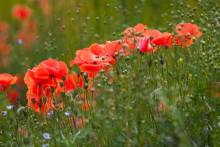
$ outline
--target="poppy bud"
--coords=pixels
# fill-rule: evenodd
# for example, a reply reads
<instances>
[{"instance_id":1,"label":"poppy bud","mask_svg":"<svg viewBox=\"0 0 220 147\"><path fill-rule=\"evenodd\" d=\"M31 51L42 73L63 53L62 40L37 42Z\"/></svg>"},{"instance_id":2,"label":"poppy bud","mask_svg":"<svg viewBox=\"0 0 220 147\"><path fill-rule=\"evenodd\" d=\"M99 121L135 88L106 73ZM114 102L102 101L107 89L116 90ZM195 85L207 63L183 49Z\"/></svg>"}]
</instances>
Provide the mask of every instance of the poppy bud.
<instances>
[{"instance_id":1,"label":"poppy bud","mask_svg":"<svg viewBox=\"0 0 220 147\"><path fill-rule=\"evenodd\" d=\"M63 75L62 80L65 81L66 79L65 75L64 77Z\"/></svg>"},{"instance_id":2,"label":"poppy bud","mask_svg":"<svg viewBox=\"0 0 220 147\"><path fill-rule=\"evenodd\" d=\"M38 104L38 105L41 110L42 106L42 100L40 100Z\"/></svg>"},{"instance_id":3,"label":"poppy bud","mask_svg":"<svg viewBox=\"0 0 220 147\"><path fill-rule=\"evenodd\" d=\"M32 103L33 104L37 103L36 102L35 98L33 98L31 99Z\"/></svg>"},{"instance_id":4,"label":"poppy bud","mask_svg":"<svg viewBox=\"0 0 220 147\"><path fill-rule=\"evenodd\" d=\"M44 105L45 103L46 105L47 99L44 95L42 99Z\"/></svg>"},{"instance_id":5,"label":"poppy bud","mask_svg":"<svg viewBox=\"0 0 220 147\"><path fill-rule=\"evenodd\" d=\"M54 87L51 87L50 90L51 93L54 93L55 90Z\"/></svg>"}]
</instances>

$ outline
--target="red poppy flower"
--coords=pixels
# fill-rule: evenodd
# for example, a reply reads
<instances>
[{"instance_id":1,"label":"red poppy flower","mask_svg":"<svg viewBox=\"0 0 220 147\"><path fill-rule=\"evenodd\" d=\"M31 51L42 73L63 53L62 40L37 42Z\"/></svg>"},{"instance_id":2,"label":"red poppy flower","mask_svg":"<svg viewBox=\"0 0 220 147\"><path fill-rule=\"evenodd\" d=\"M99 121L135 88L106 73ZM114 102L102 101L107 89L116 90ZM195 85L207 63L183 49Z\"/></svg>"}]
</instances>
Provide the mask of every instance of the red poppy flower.
<instances>
[{"instance_id":1,"label":"red poppy flower","mask_svg":"<svg viewBox=\"0 0 220 147\"><path fill-rule=\"evenodd\" d=\"M155 50L151 43L150 37L148 36L146 37L140 38L137 44L137 48L141 49L140 50L140 52L145 53L154 52Z\"/></svg>"},{"instance_id":2,"label":"red poppy flower","mask_svg":"<svg viewBox=\"0 0 220 147\"><path fill-rule=\"evenodd\" d=\"M30 18L32 14L32 11L29 7L21 5L16 5L13 7L12 14L17 20L23 21L26 20Z\"/></svg>"},{"instance_id":3,"label":"red poppy flower","mask_svg":"<svg viewBox=\"0 0 220 147\"><path fill-rule=\"evenodd\" d=\"M9 89L10 85L12 85L16 83L17 79L17 77L10 75L12 74L3 73L1 74L0 75L0 92L2 92L8 89Z\"/></svg>"},{"instance_id":4,"label":"red poppy flower","mask_svg":"<svg viewBox=\"0 0 220 147\"><path fill-rule=\"evenodd\" d=\"M193 41L198 38L202 36L202 33L199 28L196 24L188 23L181 23L176 25L176 31L177 35L175 37L176 44L181 47L189 47L192 43L193 45Z\"/></svg>"},{"instance_id":5,"label":"red poppy flower","mask_svg":"<svg viewBox=\"0 0 220 147\"><path fill-rule=\"evenodd\" d=\"M115 46L109 42L108 41L108 45L102 44L96 44L98 43L93 44L88 48L83 49L76 52L76 56L74 60L72 60L70 64L71 66L75 65L75 64L79 66L82 72L86 72L89 76L91 78L92 78L102 69L106 70L110 69L110 65L115 64L115 61L113 55L115 50L116 52L117 48L112 48L117 46Z\"/></svg>"},{"instance_id":6,"label":"red poppy flower","mask_svg":"<svg viewBox=\"0 0 220 147\"><path fill-rule=\"evenodd\" d=\"M172 46L172 35L170 33L164 32L166 33L163 33L159 35L152 40L152 43L156 46L166 47L171 48Z\"/></svg>"},{"instance_id":7,"label":"red poppy flower","mask_svg":"<svg viewBox=\"0 0 220 147\"><path fill-rule=\"evenodd\" d=\"M123 44L128 50L132 50L136 48L137 48L141 51L139 52L147 53L151 53L157 50L159 46L160 47L166 47L170 48L172 45L172 36L170 33L164 32L166 33L161 33L160 31L156 30L151 30L147 29L145 25L141 24L137 24L134 28L129 28L124 31L125 34L122 40Z\"/></svg>"},{"instance_id":8,"label":"red poppy flower","mask_svg":"<svg viewBox=\"0 0 220 147\"><path fill-rule=\"evenodd\" d=\"M60 82L64 82L63 80L66 76L68 72L68 69L65 63L61 61L58 61L54 59L49 59L42 62L38 65L32 69L27 72L24 79L25 83L26 84L28 88L27 95L28 102L28 106L37 112L41 112L44 113L50 110L55 108L56 106L54 105L55 99L59 97L60 91L57 89L60 89L59 84ZM63 106L61 100L59 105L59 106Z\"/></svg>"},{"instance_id":9,"label":"red poppy flower","mask_svg":"<svg viewBox=\"0 0 220 147\"><path fill-rule=\"evenodd\" d=\"M124 30L125 35L130 35L134 33L143 33L147 30L147 26L141 23L137 24L136 26L132 27L130 27Z\"/></svg>"},{"instance_id":10,"label":"red poppy flower","mask_svg":"<svg viewBox=\"0 0 220 147\"><path fill-rule=\"evenodd\" d=\"M135 49L136 45L135 45L137 40L139 37L143 37L143 33L144 34L146 30L146 26L143 24L137 24L136 26L132 28L133 27L130 27L126 29L125 29L124 33L124 37L122 39L123 46L128 50L132 50Z\"/></svg>"},{"instance_id":11,"label":"red poppy flower","mask_svg":"<svg viewBox=\"0 0 220 147\"><path fill-rule=\"evenodd\" d=\"M107 41L105 45L105 50L106 54L112 57L115 57L115 53L121 54L122 53L126 54L123 49L122 44L119 40L114 40L116 41Z\"/></svg>"},{"instance_id":12,"label":"red poppy flower","mask_svg":"<svg viewBox=\"0 0 220 147\"><path fill-rule=\"evenodd\" d=\"M68 69L65 63L61 61L58 61L54 59L48 59L42 62L31 70L28 71L25 76L25 82L27 86L34 87L34 85L43 86L45 88L49 86L57 86L58 82L62 80L67 75L68 71Z\"/></svg>"},{"instance_id":13,"label":"red poppy flower","mask_svg":"<svg viewBox=\"0 0 220 147\"><path fill-rule=\"evenodd\" d=\"M158 48L159 47L166 47L170 48L172 45L172 36L171 34L166 32L164 33L160 33L159 31L155 30L147 30L145 33L145 37L142 37L137 39L137 44L136 42L137 46L136 47L141 50L139 51L145 53L150 53L155 52Z\"/></svg>"},{"instance_id":14,"label":"red poppy flower","mask_svg":"<svg viewBox=\"0 0 220 147\"><path fill-rule=\"evenodd\" d=\"M33 70L30 70L30 73L35 82L39 82L43 84L45 83L50 84L54 84L58 81L56 80L61 80L67 75L68 71L67 65L64 62L55 60L56 59L48 59L40 63L37 67L33 68Z\"/></svg>"}]
</instances>

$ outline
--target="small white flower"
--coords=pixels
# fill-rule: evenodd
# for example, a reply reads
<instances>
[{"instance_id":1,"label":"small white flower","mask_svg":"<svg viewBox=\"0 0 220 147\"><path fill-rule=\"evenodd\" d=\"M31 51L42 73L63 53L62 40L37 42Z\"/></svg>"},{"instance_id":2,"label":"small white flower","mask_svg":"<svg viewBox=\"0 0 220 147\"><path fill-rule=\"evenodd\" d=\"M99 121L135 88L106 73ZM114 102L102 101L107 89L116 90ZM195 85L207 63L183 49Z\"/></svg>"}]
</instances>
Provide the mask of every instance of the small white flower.
<instances>
[{"instance_id":1,"label":"small white flower","mask_svg":"<svg viewBox=\"0 0 220 147\"><path fill-rule=\"evenodd\" d=\"M42 144L42 147L48 147L50 145L46 144Z\"/></svg>"},{"instance_id":2,"label":"small white flower","mask_svg":"<svg viewBox=\"0 0 220 147\"><path fill-rule=\"evenodd\" d=\"M13 105L9 105L5 107L9 110L12 110L14 106Z\"/></svg>"},{"instance_id":3,"label":"small white flower","mask_svg":"<svg viewBox=\"0 0 220 147\"><path fill-rule=\"evenodd\" d=\"M52 111L50 111L47 113L48 117L52 117L54 114L54 112Z\"/></svg>"},{"instance_id":4,"label":"small white flower","mask_svg":"<svg viewBox=\"0 0 220 147\"><path fill-rule=\"evenodd\" d=\"M50 140L51 138L50 134L46 132L47 133L43 133L43 138L46 140Z\"/></svg>"},{"instance_id":5,"label":"small white flower","mask_svg":"<svg viewBox=\"0 0 220 147\"><path fill-rule=\"evenodd\" d=\"M7 115L7 111L2 111L2 115L5 116Z\"/></svg>"},{"instance_id":6,"label":"small white flower","mask_svg":"<svg viewBox=\"0 0 220 147\"><path fill-rule=\"evenodd\" d=\"M67 116L69 116L73 113L69 112L66 112L64 114Z\"/></svg>"},{"instance_id":7,"label":"small white flower","mask_svg":"<svg viewBox=\"0 0 220 147\"><path fill-rule=\"evenodd\" d=\"M22 45L23 44L23 40L22 39L18 39L17 42L17 44Z\"/></svg>"}]
</instances>

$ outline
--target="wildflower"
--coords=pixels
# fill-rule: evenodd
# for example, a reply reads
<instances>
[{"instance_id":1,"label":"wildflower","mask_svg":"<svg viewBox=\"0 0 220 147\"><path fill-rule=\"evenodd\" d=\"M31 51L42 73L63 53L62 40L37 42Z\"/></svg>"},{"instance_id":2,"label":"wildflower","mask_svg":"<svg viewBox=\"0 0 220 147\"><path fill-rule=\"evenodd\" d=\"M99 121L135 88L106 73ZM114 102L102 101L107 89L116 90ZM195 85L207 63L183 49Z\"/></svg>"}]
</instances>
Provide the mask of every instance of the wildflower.
<instances>
[{"instance_id":1,"label":"wildflower","mask_svg":"<svg viewBox=\"0 0 220 147\"><path fill-rule=\"evenodd\" d=\"M50 145L46 144L42 144L42 147L48 147Z\"/></svg>"},{"instance_id":2,"label":"wildflower","mask_svg":"<svg viewBox=\"0 0 220 147\"><path fill-rule=\"evenodd\" d=\"M22 45L23 44L23 40L21 39L17 39L17 44Z\"/></svg>"},{"instance_id":3,"label":"wildflower","mask_svg":"<svg viewBox=\"0 0 220 147\"><path fill-rule=\"evenodd\" d=\"M9 105L5 107L9 110L12 110L14 106L13 105Z\"/></svg>"},{"instance_id":4,"label":"wildflower","mask_svg":"<svg viewBox=\"0 0 220 147\"><path fill-rule=\"evenodd\" d=\"M190 44L193 44L195 39L200 38L202 36L202 32L201 32L199 27L195 24L189 23L181 23L176 25L176 31L177 35L176 33L175 38L176 45L180 46L181 47L188 47L192 45Z\"/></svg>"},{"instance_id":5,"label":"wildflower","mask_svg":"<svg viewBox=\"0 0 220 147\"><path fill-rule=\"evenodd\" d=\"M2 111L2 115L5 116L8 114L7 111Z\"/></svg>"},{"instance_id":6,"label":"wildflower","mask_svg":"<svg viewBox=\"0 0 220 147\"><path fill-rule=\"evenodd\" d=\"M51 135L50 134L46 132L47 133L43 133L43 138L46 140L50 140L51 139Z\"/></svg>"},{"instance_id":7,"label":"wildflower","mask_svg":"<svg viewBox=\"0 0 220 147\"><path fill-rule=\"evenodd\" d=\"M156 37L152 40L152 43L156 46L166 47L171 48L172 44L172 35L170 33L166 32L165 32L161 34Z\"/></svg>"},{"instance_id":8,"label":"wildflower","mask_svg":"<svg viewBox=\"0 0 220 147\"><path fill-rule=\"evenodd\" d=\"M65 112L65 114L64 112L65 116L71 116L72 113L70 112Z\"/></svg>"},{"instance_id":9,"label":"wildflower","mask_svg":"<svg viewBox=\"0 0 220 147\"><path fill-rule=\"evenodd\" d=\"M68 70L68 69L65 63L61 61L58 61L54 59L49 59L42 62L38 65L32 69L27 72L24 79L25 83L26 84L28 88L27 95L28 102L28 106L37 112L47 112L52 109L56 107L57 103L57 99L61 99L60 94L59 96L60 92L58 89L62 89L59 87L59 83L63 81L63 77L67 76ZM60 105L58 104L61 108L62 106L61 100L58 101L60 101Z\"/></svg>"},{"instance_id":10,"label":"wildflower","mask_svg":"<svg viewBox=\"0 0 220 147\"><path fill-rule=\"evenodd\" d=\"M144 53L149 52L154 52L155 50L151 44L150 41L150 37L145 37L141 39L140 39L138 43L137 48L141 49L140 50L140 52Z\"/></svg>"},{"instance_id":11,"label":"wildflower","mask_svg":"<svg viewBox=\"0 0 220 147\"><path fill-rule=\"evenodd\" d=\"M184 59L183 58L179 58L178 61L178 63L182 63Z\"/></svg>"},{"instance_id":12,"label":"wildflower","mask_svg":"<svg viewBox=\"0 0 220 147\"><path fill-rule=\"evenodd\" d=\"M32 14L32 11L29 7L21 5L16 5L13 7L12 14L13 15L15 19L22 21L24 21L30 18Z\"/></svg>"},{"instance_id":13,"label":"wildflower","mask_svg":"<svg viewBox=\"0 0 220 147\"><path fill-rule=\"evenodd\" d=\"M51 118L54 114L54 112L53 111L49 111L47 114L47 116Z\"/></svg>"},{"instance_id":14,"label":"wildflower","mask_svg":"<svg viewBox=\"0 0 220 147\"><path fill-rule=\"evenodd\" d=\"M3 92L4 90L8 90L10 86L11 85L15 84L17 80L17 77L10 75L12 74L3 73L1 74L0 75L0 92Z\"/></svg>"},{"instance_id":15,"label":"wildflower","mask_svg":"<svg viewBox=\"0 0 220 147\"><path fill-rule=\"evenodd\" d=\"M142 36L143 38L143 33L145 32L146 28L147 27L143 24L137 24L136 26L132 28L133 27L130 27L124 30L124 35L122 39L123 46L127 49L125 50L131 50L135 49L137 40L139 38Z\"/></svg>"},{"instance_id":16,"label":"wildflower","mask_svg":"<svg viewBox=\"0 0 220 147\"><path fill-rule=\"evenodd\" d=\"M82 72L86 72L88 74L89 78L91 78L95 77L95 75L103 69L106 71L112 68L110 68L110 66L115 64L115 60L113 56L114 52L113 50L108 43L108 46L104 44L99 44L95 43L90 46L89 48L85 48L76 52L76 56L74 60L72 60L70 64L71 66L75 65L75 64L79 66ZM112 47L114 47L113 45Z\"/></svg>"}]
</instances>

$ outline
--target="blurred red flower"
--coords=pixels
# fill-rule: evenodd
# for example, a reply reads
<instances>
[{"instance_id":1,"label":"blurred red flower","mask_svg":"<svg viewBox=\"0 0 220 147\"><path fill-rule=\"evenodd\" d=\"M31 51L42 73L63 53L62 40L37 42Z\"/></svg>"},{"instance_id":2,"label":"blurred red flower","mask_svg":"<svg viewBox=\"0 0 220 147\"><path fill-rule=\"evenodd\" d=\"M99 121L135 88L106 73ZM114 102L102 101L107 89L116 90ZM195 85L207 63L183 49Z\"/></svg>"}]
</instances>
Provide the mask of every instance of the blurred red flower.
<instances>
[{"instance_id":1,"label":"blurred red flower","mask_svg":"<svg viewBox=\"0 0 220 147\"><path fill-rule=\"evenodd\" d=\"M176 25L176 32L177 34L175 36L175 40L177 45L183 48L184 47L188 47L192 44L193 44L196 39L202 36L202 32L201 32L199 27L195 24L189 23L181 23Z\"/></svg>"},{"instance_id":2,"label":"blurred red flower","mask_svg":"<svg viewBox=\"0 0 220 147\"><path fill-rule=\"evenodd\" d=\"M38 26L36 21L27 21L27 22L23 24L21 29L16 36L16 40L19 44L24 45L25 48L27 49L31 48L33 44L36 40L38 32Z\"/></svg>"},{"instance_id":3,"label":"blurred red flower","mask_svg":"<svg viewBox=\"0 0 220 147\"><path fill-rule=\"evenodd\" d=\"M23 79L24 79L24 75L22 74L18 74L16 75L17 79L15 84L16 88L10 89L7 91L7 97L10 103L14 105L18 104L20 97L21 99L23 95L23 91L25 87Z\"/></svg>"},{"instance_id":4,"label":"blurred red flower","mask_svg":"<svg viewBox=\"0 0 220 147\"><path fill-rule=\"evenodd\" d=\"M0 41L2 42L6 42L8 38L9 34L8 35L9 26L7 22L0 22Z\"/></svg>"},{"instance_id":5,"label":"blurred red flower","mask_svg":"<svg viewBox=\"0 0 220 147\"><path fill-rule=\"evenodd\" d=\"M10 75L12 74L3 73L1 74L0 75L0 92L2 92L9 89L10 86L16 83L17 79L17 77L15 76Z\"/></svg>"},{"instance_id":6,"label":"blurred red flower","mask_svg":"<svg viewBox=\"0 0 220 147\"><path fill-rule=\"evenodd\" d=\"M20 99L21 94L18 90L12 89L8 91L7 92L7 97L10 103L15 105L16 104L17 104L19 97Z\"/></svg>"},{"instance_id":7,"label":"blurred red flower","mask_svg":"<svg viewBox=\"0 0 220 147\"><path fill-rule=\"evenodd\" d=\"M22 21L28 20L31 16L32 15L32 11L29 7L22 5L15 5L12 10L12 14L15 19Z\"/></svg>"},{"instance_id":8,"label":"blurred red flower","mask_svg":"<svg viewBox=\"0 0 220 147\"><path fill-rule=\"evenodd\" d=\"M8 33L9 27L7 22L0 22L0 65L6 67L8 63L8 56L10 52L10 45L8 43L9 31Z\"/></svg>"},{"instance_id":9,"label":"blurred red flower","mask_svg":"<svg viewBox=\"0 0 220 147\"><path fill-rule=\"evenodd\" d=\"M44 14L44 15L48 16L51 15L52 8L49 0L40 0L40 6Z\"/></svg>"}]
</instances>

